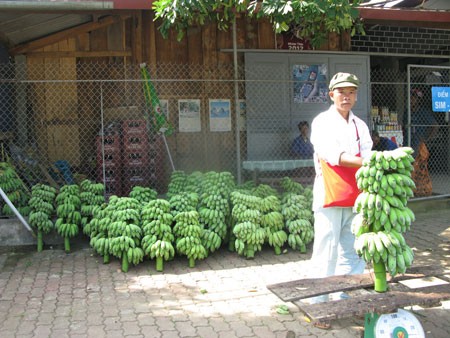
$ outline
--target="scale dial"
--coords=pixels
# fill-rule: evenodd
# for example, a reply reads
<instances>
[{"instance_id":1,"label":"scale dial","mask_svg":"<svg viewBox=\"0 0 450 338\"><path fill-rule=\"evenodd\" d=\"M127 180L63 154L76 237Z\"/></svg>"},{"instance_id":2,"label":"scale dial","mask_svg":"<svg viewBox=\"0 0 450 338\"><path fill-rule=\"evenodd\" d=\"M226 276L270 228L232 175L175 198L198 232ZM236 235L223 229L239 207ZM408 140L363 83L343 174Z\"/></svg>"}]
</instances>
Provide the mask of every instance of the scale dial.
<instances>
[{"instance_id":1,"label":"scale dial","mask_svg":"<svg viewBox=\"0 0 450 338\"><path fill-rule=\"evenodd\" d=\"M399 309L397 313L388 314L384 314L379 317L375 325L374 331L375 338L425 338L424 331L420 323L416 317L408 311L401 309Z\"/></svg>"}]
</instances>

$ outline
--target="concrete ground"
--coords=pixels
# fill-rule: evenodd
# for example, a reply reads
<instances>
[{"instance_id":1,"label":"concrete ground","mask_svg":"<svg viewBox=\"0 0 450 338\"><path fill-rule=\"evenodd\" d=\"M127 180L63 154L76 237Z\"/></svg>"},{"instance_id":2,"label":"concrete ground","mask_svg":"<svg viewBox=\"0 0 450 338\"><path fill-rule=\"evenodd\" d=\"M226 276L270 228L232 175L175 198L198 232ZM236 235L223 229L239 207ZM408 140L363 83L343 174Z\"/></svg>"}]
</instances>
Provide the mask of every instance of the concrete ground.
<instances>
[{"instance_id":1,"label":"concrete ground","mask_svg":"<svg viewBox=\"0 0 450 338\"><path fill-rule=\"evenodd\" d=\"M290 313L286 315L278 314L275 310L284 303L267 289L266 285L304 278L308 269L311 247L307 255L290 251L277 257L269 248L257 254L254 260L247 260L223 249L204 260L197 263L195 268L189 268L186 259L181 257L166 263L164 273L155 272L155 261L145 261L124 274L120 269L120 263L115 258L107 266L88 246L88 239L73 244L71 253L66 254L59 245L48 247L41 253L35 252L35 247L1 250L0 258L0 337L37 337L72 337L207 337L330 337L345 338L364 336L364 318L355 318L333 321L331 330L321 330L308 323L297 307L291 303L287 303ZM440 265L448 268L450 251L450 206L446 203L439 207L425 207L416 209L416 220L410 232L406 233L406 240L416 253L414 265ZM418 307L409 308L420 321L428 338L450 338L450 301L444 301L441 306L425 309Z\"/></svg>"}]
</instances>

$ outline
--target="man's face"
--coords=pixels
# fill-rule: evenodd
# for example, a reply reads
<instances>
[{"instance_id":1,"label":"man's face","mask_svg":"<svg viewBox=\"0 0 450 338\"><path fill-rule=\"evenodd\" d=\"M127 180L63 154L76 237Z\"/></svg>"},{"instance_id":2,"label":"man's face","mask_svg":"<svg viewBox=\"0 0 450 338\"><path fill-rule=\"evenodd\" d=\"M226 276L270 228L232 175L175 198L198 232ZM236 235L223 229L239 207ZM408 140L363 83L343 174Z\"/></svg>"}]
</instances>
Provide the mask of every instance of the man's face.
<instances>
[{"instance_id":1,"label":"man's face","mask_svg":"<svg viewBox=\"0 0 450 338\"><path fill-rule=\"evenodd\" d=\"M337 110L340 112L342 111L347 112L351 110L355 103L357 99L357 87L343 87L341 88L336 88L329 93L330 97L333 101Z\"/></svg>"}]
</instances>

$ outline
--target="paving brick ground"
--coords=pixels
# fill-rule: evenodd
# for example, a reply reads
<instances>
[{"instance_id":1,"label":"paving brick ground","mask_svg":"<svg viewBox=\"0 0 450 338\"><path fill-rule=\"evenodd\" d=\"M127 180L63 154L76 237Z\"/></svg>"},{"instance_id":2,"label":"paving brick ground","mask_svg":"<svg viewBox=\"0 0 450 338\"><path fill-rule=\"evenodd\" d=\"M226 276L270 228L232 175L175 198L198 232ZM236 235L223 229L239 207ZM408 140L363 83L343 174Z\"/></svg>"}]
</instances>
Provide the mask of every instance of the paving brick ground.
<instances>
[{"instance_id":1,"label":"paving brick ground","mask_svg":"<svg viewBox=\"0 0 450 338\"><path fill-rule=\"evenodd\" d=\"M222 337L329 337L346 338L363 336L363 318L356 318L334 321L331 330L320 330L305 321L296 305L289 303L290 315L278 315L275 308L284 303L267 289L265 285L302 278L306 275L310 256L292 252L277 256L269 249L257 254L255 260L246 260L224 249L197 263L196 268L189 268L186 259L178 258L166 264L164 273L156 272L153 261L146 261L124 273L120 271L120 263L114 259L108 266L85 244L74 245L72 253L66 254L59 248L48 249L40 253L33 250L17 252L3 252L0 257L0 337L72 338L85 337L201 337L205 338ZM447 267L449 263L450 247L450 207L416 213L417 219L412 229L406 236L407 241L417 254L413 265L435 264ZM427 338L450 338L450 301L444 301L442 306L424 309L416 306L412 309L424 328Z\"/></svg>"}]
</instances>

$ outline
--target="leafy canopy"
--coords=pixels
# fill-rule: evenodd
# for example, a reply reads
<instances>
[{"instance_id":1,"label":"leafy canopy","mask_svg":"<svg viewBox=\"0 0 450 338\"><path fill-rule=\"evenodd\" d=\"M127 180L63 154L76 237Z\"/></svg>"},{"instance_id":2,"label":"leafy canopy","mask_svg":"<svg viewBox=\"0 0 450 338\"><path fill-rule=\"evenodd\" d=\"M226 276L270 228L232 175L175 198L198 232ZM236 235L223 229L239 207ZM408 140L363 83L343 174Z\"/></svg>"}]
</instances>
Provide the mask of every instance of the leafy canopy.
<instances>
[{"instance_id":1,"label":"leafy canopy","mask_svg":"<svg viewBox=\"0 0 450 338\"><path fill-rule=\"evenodd\" d=\"M358 7L362 0L294 0L290 1L268 0L231 0L225 1L203 0L157 0L152 4L156 14L155 20L159 19L161 23L158 29L164 37L168 37L168 33L171 28L176 29L178 41L184 37L186 28L211 22L216 22L220 30L227 30L237 15L244 14L251 18L261 19L265 18L271 22L276 33L280 33L293 28L298 37L310 40L312 46L316 47L326 40L330 32L340 33L349 30L352 36L357 33L364 34L363 25L359 17Z\"/></svg>"}]
</instances>

